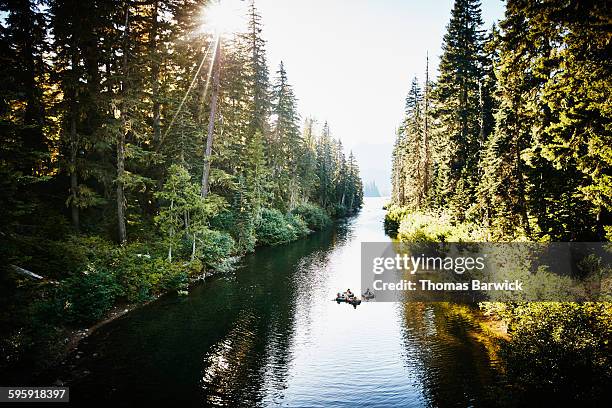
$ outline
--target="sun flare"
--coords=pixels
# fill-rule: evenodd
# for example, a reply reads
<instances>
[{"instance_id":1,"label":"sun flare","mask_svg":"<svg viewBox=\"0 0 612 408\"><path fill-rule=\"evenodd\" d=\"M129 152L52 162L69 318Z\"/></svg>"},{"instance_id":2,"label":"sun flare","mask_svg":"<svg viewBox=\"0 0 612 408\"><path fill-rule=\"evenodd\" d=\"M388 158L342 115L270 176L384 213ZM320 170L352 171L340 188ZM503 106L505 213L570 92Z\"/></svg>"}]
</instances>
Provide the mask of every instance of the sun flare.
<instances>
[{"instance_id":1,"label":"sun flare","mask_svg":"<svg viewBox=\"0 0 612 408\"><path fill-rule=\"evenodd\" d=\"M244 17L245 13L244 6L244 1L240 0L215 0L203 10L201 32L220 34L228 34L242 31L244 27Z\"/></svg>"}]
</instances>

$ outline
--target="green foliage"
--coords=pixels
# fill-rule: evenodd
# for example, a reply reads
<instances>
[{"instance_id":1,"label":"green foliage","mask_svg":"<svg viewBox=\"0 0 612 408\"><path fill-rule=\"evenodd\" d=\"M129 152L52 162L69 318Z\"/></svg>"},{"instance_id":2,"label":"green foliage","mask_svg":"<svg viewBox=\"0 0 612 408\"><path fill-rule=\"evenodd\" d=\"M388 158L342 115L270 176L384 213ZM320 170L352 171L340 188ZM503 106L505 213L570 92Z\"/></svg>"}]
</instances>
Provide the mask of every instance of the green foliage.
<instances>
[{"instance_id":1,"label":"green foliage","mask_svg":"<svg viewBox=\"0 0 612 408\"><path fill-rule=\"evenodd\" d=\"M394 169L396 181L402 183L402 189L395 191L394 200L400 205L417 209L424 205L427 193L425 178L428 171L425 161L421 159L425 156L424 135L424 118L422 93L416 77L415 77L407 97L405 108L406 116L399 130L394 153L395 164Z\"/></svg>"},{"instance_id":2,"label":"green foliage","mask_svg":"<svg viewBox=\"0 0 612 408\"><path fill-rule=\"evenodd\" d=\"M541 5L523 0L508 2L504 19L485 36L483 31L479 0L455 0L444 41L437 82L432 85L432 111L428 113L426 98L422 98L418 81L414 80L407 99L405 117L399 128L393 151L392 182L392 203L422 212L430 210L448 212L456 220L479 224L490 232L490 239L513 240L527 238L540 241L597 240L608 239L611 205L610 173L611 157L610 117L609 66L609 38L599 28L607 18L597 3L551 2Z\"/></svg>"},{"instance_id":3,"label":"green foliage","mask_svg":"<svg viewBox=\"0 0 612 408\"><path fill-rule=\"evenodd\" d=\"M66 319L69 323L76 324L90 324L102 318L111 308L114 304L116 298L121 292L121 288L113 273L103 268L90 264L83 272L75 274L61 282L55 302L59 302L61 309L61 316Z\"/></svg>"},{"instance_id":4,"label":"green foliage","mask_svg":"<svg viewBox=\"0 0 612 408\"><path fill-rule=\"evenodd\" d=\"M223 269L226 260L229 259L235 250L235 244L233 238L228 233L207 229L206 232L201 235L200 252L198 255L205 267L216 270Z\"/></svg>"},{"instance_id":5,"label":"green foliage","mask_svg":"<svg viewBox=\"0 0 612 408\"><path fill-rule=\"evenodd\" d=\"M498 45L499 60L497 66L499 110L496 115L496 130L487 142L482 165L484 175L481 190L485 192L483 205L495 235L505 237L524 234L534 239L559 240L598 240L605 237L602 216L609 207L610 191L605 181L608 177L610 136L606 128L609 114L604 107L609 98L603 90L611 69L606 64L606 43L597 28L605 18L595 3L570 5L559 2L549 2L541 7L523 1L508 3L506 17L500 24L502 35Z\"/></svg>"},{"instance_id":6,"label":"green foliage","mask_svg":"<svg viewBox=\"0 0 612 408\"><path fill-rule=\"evenodd\" d=\"M322 209L318 206L314 204L308 203L302 203L297 206L291 210L291 214L298 216L305 222L308 228L314 231L318 231L328 227L331 225L331 220L328 214Z\"/></svg>"},{"instance_id":7,"label":"green foliage","mask_svg":"<svg viewBox=\"0 0 612 408\"><path fill-rule=\"evenodd\" d=\"M293 229L296 238L301 238L306 236L312 232L308 225L301 216L290 213L285 216L289 224L289 228Z\"/></svg>"},{"instance_id":8,"label":"green foliage","mask_svg":"<svg viewBox=\"0 0 612 408\"><path fill-rule=\"evenodd\" d=\"M336 203L331 206L330 210L329 210L331 215L336 218L342 218L348 215L349 211L344 205L339 203Z\"/></svg>"},{"instance_id":9,"label":"green foliage","mask_svg":"<svg viewBox=\"0 0 612 408\"><path fill-rule=\"evenodd\" d=\"M318 188L315 195L320 206L328 212L331 216L335 216L340 207L344 207L346 211L339 211L337 216L341 217L356 211L361 207L363 200L363 185L359 175L359 170L352 152L346 161L341 141L332 139L329 123L325 122L320 137L314 141L314 145L312 153L316 158L315 168L318 181ZM310 132L312 128L306 128L305 131Z\"/></svg>"},{"instance_id":10,"label":"green foliage","mask_svg":"<svg viewBox=\"0 0 612 408\"><path fill-rule=\"evenodd\" d=\"M147 301L165 292L178 289L187 282L187 269L181 264L171 262L159 256L153 256L145 252L147 248L139 244L134 244L114 250L102 265L112 269L121 289L121 295L129 302L140 302Z\"/></svg>"},{"instance_id":11,"label":"green foliage","mask_svg":"<svg viewBox=\"0 0 612 408\"><path fill-rule=\"evenodd\" d=\"M358 211L363 200L358 165L351 153L347 161L340 142L331 138L327 125L320 136L310 120L309 130L302 133L295 97L283 64L272 86L269 76L261 19L253 1L249 5L247 32L225 39L219 56L220 82L214 124L208 195L202 193L203 133L212 104L200 79L210 67L211 36L199 33L203 8L199 2L126 2L119 5L102 1L25 1L0 3L2 64L0 75L0 258L60 283L57 289L20 287L1 306L33 304L31 317L18 316L9 325L27 345L61 330L61 324L85 325L103 317L115 302L143 302L168 291L186 288L189 277L200 276L203 272L232 270L239 255L253 251L257 244L275 244L296 239L330 224L328 213L340 216ZM323 210L309 203L324 203Z\"/></svg>"},{"instance_id":12,"label":"green foliage","mask_svg":"<svg viewBox=\"0 0 612 408\"><path fill-rule=\"evenodd\" d=\"M465 222L458 222L451 217L448 213L432 213L404 212L401 218L397 236L399 240L409 242L477 242L485 240L486 236L486 231L476 225ZM398 214L401 210L395 212Z\"/></svg>"},{"instance_id":13,"label":"green foliage","mask_svg":"<svg viewBox=\"0 0 612 408\"><path fill-rule=\"evenodd\" d=\"M279 211L275 209L263 209L261 215L260 221L256 228L257 240L258 244L271 246L292 241L299 237L307 235L309 230L305 222L300 218L290 214L285 216Z\"/></svg>"},{"instance_id":14,"label":"green foliage","mask_svg":"<svg viewBox=\"0 0 612 408\"><path fill-rule=\"evenodd\" d=\"M504 351L510 373L516 382L553 392L562 392L577 399L589 400L593 395L602 395L612 379L610 371L611 359L609 340L612 333L612 306L608 303L527 303L523 304L508 304L502 312L508 324L508 332L513 340L505 346Z\"/></svg>"},{"instance_id":15,"label":"green foliage","mask_svg":"<svg viewBox=\"0 0 612 408\"><path fill-rule=\"evenodd\" d=\"M258 214L254 213L253 208L248 196L248 192L243 177L239 177L237 189L235 193L232 208L230 232L236 243L238 252L242 253L247 252L253 252L256 243L255 222Z\"/></svg>"},{"instance_id":16,"label":"green foliage","mask_svg":"<svg viewBox=\"0 0 612 408\"><path fill-rule=\"evenodd\" d=\"M484 51L484 42L480 4L479 0L455 0L442 45L443 53L440 60L439 75L433 88L435 99L433 115L440 125L436 129L435 152L435 164L439 180L436 201L444 206L448 206L455 218L463 219L465 211L474 203L479 155L475 154L486 136L482 130L481 122L483 113L481 105L481 85L483 81L483 73L481 67ZM462 181L461 189L458 185Z\"/></svg>"},{"instance_id":17,"label":"green foliage","mask_svg":"<svg viewBox=\"0 0 612 408\"><path fill-rule=\"evenodd\" d=\"M268 148L272 173L272 180L274 180L275 204L278 208L284 208L286 202L288 208L292 208L298 198L303 196L302 186L299 179L299 173L295 171L278 171L284 168L293 169L298 168L302 151L303 142L299 127L299 115L297 111L297 101L291 86L288 82L287 74L281 61L273 89L273 111L275 118L273 125L274 139Z\"/></svg>"},{"instance_id":18,"label":"green foliage","mask_svg":"<svg viewBox=\"0 0 612 408\"><path fill-rule=\"evenodd\" d=\"M384 226L386 232L393 235L397 234L401 222L403 218L411 213L410 209L408 208L393 204L391 204L386 207L387 211L385 215Z\"/></svg>"}]
</instances>

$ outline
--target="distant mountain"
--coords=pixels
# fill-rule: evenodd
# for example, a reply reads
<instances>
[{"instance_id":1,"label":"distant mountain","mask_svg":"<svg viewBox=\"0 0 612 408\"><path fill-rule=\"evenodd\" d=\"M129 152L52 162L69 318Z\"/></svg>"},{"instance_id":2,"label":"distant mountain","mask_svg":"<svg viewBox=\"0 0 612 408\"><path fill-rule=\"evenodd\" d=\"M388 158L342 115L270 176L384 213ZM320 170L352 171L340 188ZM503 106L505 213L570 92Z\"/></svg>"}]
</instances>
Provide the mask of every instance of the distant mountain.
<instances>
[{"instance_id":1,"label":"distant mountain","mask_svg":"<svg viewBox=\"0 0 612 408\"><path fill-rule=\"evenodd\" d=\"M367 197L380 197L381 195L375 181L370 181L364 185L364 196Z\"/></svg>"}]
</instances>

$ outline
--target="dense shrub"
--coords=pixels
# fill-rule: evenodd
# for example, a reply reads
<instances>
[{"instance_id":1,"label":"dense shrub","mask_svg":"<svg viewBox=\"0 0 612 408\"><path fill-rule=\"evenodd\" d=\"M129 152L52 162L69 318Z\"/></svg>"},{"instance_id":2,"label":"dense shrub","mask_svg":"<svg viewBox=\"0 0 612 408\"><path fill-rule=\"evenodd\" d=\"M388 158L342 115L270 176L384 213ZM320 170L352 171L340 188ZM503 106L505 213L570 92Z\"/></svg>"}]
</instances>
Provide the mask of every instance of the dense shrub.
<instances>
[{"instance_id":1,"label":"dense shrub","mask_svg":"<svg viewBox=\"0 0 612 408\"><path fill-rule=\"evenodd\" d=\"M341 218L347 216L349 212L347 208L343 205L335 203L331 206L330 212L331 214L334 218Z\"/></svg>"},{"instance_id":2,"label":"dense shrub","mask_svg":"<svg viewBox=\"0 0 612 408\"><path fill-rule=\"evenodd\" d=\"M407 212L400 209L394 212L393 219L397 220L399 216L399 227L397 231L397 236L401 241L412 242L472 242L485 241L487 236L486 231L474 224L468 223L455 223L447 213L433 213Z\"/></svg>"},{"instance_id":3,"label":"dense shrub","mask_svg":"<svg viewBox=\"0 0 612 408\"><path fill-rule=\"evenodd\" d=\"M304 237L304 236L308 235L311 231L308 226L306 222L303 220L301 216L292 214L286 214L286 218L289 224L289 227L292 228L295 234L296 238Z\"/></svg>"},{"instance_id":4,"label":"dense shrub","mask_svg":"<svg viewBox=\"0 0 612 408\"><path fill-rule=\"evenodd\" d=\"M124 254L113 266L119 283L122 289L122 295L130 302L141 302L146 301L166 291L176 290L182 287L187 280L188 270L178 263L173 263L163 258L154 258L150 256L137 253L138 254Z\"/></svg>"},{"instance_id":5,"label":"dense shrub","mask_svg":"<svg viewBox=\"0 0 612 408\"><path fill-rule=\"evenodd\" d=\"M221 268L224 264L224 260L229 259L234 251L235 243L231 236L227 233L214 230L208 230L201 236L200 249L198 255L205 267L217 270Z\"/></svg>"},{"instance_id":6,"label":"dense shrub","mask_svg":"<svg viewBox=\"0 0 612 408\"><path fill-rule=\"evenodd\" d=\"M304 203L299 205L291 211L291 214L299 216L303 219L309 229L317 231L325 228L331 225L331 220L328 214L321 208L313 204L308 203Z\"/></svg>"},{"instance_id":7,"label":"dense shrub","mask_svg":"<svg viewBox=\"0 0 612 408\"><path fill-rule=\"evenodd\" d=\"M234 213L227 209L218 213L211 217L209 221L210 227L215 230L231 231L235 222L235 218Z\"/></svg>"},{"instance_id":8,"label":"dense shrub","mask_svg":"<svg viewBox=\"0 0 612 408\"><path fill-rule=\"evenodd\" d=\"M397 234L401 221L405 215L410 214L410 210L406 207L402 207L395 205L389 205L385 208L387 211L385 215L384 226L385 231L390 234Z\"/></svg>"},{"instance_id":9,"label":"dense shrub","mask_svg":"<svg viewBox=\"0 0 612 408\"><path fill-rule=\"evenodd\" d=\"M507 321L511 342L507 343L503 350L510 374L520 383L554 392L565 392L575 397L587 400L593 396L601 395L612 380L610 369L612 358L609 341L612 330L612 305L608 303L564 303L542 302L536 303L504 304L498 313Z\"/></svg>"},{"instance_id":10,"label":"dense shrub","mask_svg":"<svg viewBox=\"0 0 612 408\"><path fill-rule=\"evenodd\" d=\"M211 230L226 231L230 233L234 241L235 252L241 253L252 252L255 248L257 240L254 225L254 218L250 211L233 211L225 210L211 218L210 223Z\"/></svg>"},{"instance_id":11,"label":"dense shrub","mask_svg":"<svg viewBox=\"0 0 612 408\"><path fill-rule=\"evenodd\" d=\"M261 218L256 228L256 233L258 244L263 245L275 245L291 241L296 239L296 234L284 215L279 210L264 208L261 213Z\"/></svg>"},{"instance_id":12,"label":"dense shrub","mask_svg":"<svg viewBox=\"0 0 612 408\"><path fill-rule=\"evenodd\" d=\"M299 215L291 214L283 215L279 210L273 209L262 209L261 218L256 228L258 244L263 245L277 245L295 240L300 237L307 235L310 231L306 222Z\"/></svg>"},{"instance_id":13,"label":"dense shrub","mask_svg":"<svg viewBox=\"0 0 612 408\"><path fill-rule=\"evenodd\" d=\"M61 308L62 314L66 321L75 324L87 324L95 322L104 316L112 307L121 290L113 274L107 270L102 268L98 268L91 264L82 272L75 274L61 282L58 292L56 300Z\"/></svg>"}]
</instances>

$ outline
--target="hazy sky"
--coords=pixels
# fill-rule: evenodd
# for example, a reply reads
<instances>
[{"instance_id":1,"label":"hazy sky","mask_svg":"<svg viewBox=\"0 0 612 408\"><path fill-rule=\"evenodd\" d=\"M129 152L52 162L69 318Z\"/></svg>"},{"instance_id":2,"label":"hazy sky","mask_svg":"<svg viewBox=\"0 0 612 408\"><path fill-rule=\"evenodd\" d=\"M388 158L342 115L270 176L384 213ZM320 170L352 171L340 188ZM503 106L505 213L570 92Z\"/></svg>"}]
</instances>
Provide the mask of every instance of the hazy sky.
<instances>
[{"instance_id":1,"label":"hazy sky","mask_svg":"<svg viewBox=\"0 0 612 408\"><path fill-rule=\"evenodd\" d=\"M262 16L264 26L263 35L267 42L268 61L274 76L280 61L284 61L289 79L299 100L299 110L302 116L313 116L321 122L328 121L334 137L341 139L346 149L352 149L358 159L364 181L375 180L382 192L387 194L390 188L391 151L396 129L402 117L404 100L413 76L424 79L426 51L430 56L430 75L435 76L441 48L442 39L454 0L257 0L256 4ZM482 10L486 28L503 16L503 2L499 0L483 0Z\"/></svg>"}]
</instances>

